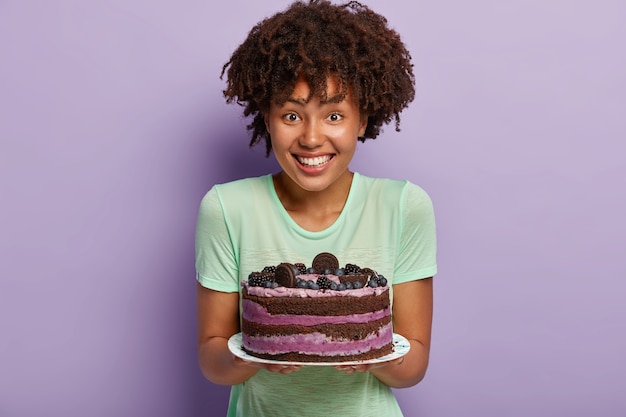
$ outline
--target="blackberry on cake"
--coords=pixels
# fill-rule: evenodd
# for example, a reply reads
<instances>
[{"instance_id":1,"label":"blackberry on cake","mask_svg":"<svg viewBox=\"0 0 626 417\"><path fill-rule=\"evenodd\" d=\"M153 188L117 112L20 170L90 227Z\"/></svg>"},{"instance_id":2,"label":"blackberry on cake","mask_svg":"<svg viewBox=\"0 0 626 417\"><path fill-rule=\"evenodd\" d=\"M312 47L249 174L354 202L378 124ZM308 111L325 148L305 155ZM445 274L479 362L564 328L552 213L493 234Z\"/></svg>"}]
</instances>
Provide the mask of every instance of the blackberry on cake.
<instances>
[{"instance_id":1,"label":"blackberry on cake","mask_svg":"<svg viewBox=\"0 0 626 417\"><path fill-rule=\"evenodd\" d=\"M325 275L320 275L317 279L317 281L316 282L320 289L330 289L331 287L331 283L332 281Z\"/></svg>"},{"instance_id":2,"label":"blackberry on cake","mask_svg":"<svg viewBox=\"0 0 626 417\"><path fill-rule=\"evenodd\" d=\"M306 274L307 269L304 263L295 263L294 265L298 270L300 275L301 274Z\"/></svg>"},{"instance_id":3,"label":"blackberry on cake","mask_svg":"<svg viewBox=\"0 0 626 417\"><path fill-rule=\"evenodd\" d=\"M355 274L359 273L360 269L360 267L359 266L355 264L347 263L344 268L346 274Z\"/></svg>"},{"instance_id":4,"label":"blackberry on cake","mask_svg":"<svg viewBox=\"0 0 626 417\"><path fill-rule=\"evenodd\" d=\"M257 287L263 287L267 281L271 281L274 279L270 279L270 275L260 272L251 272L248 278L248 283L250 286Z\"/></svg>"}]
</instances>

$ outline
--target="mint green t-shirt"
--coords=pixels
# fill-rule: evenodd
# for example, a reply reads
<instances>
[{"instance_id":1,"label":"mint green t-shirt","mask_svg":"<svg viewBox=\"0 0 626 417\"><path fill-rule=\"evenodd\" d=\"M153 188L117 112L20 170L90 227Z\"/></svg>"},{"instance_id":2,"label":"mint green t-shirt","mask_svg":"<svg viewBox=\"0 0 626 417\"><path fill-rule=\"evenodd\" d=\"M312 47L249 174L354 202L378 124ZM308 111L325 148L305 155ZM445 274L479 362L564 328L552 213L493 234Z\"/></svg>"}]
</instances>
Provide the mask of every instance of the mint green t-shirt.
<instances>
[{"instance_id":1,"label":"mint green t-shirt","mask_svg":"<svg viewBox=\"0 0 626 417\"><path fill-rule=\"evenodd\" d=\"M301 262L309 266L317 253L332 252L342 264L353 263L376 270L388 279L393 294L393 284L431 277L436 273L436 244L434 215L431 201L425 191L411 182L367 177L355 172L346 204L337 220L327 229L317 232L304 230L293 221L278 199L271 175L240 180L214 186L203 199L200 206L196 235L196 278L201 285L217 291L238 292L250 272L287 261L292 263ZM370 373L343 374L331 367L306 366L294 373L285 375L262 370L242 384L232 387L228 416L249 417L337 416L352 417L400 417L402 413L391 390Z\"/></svg>"}]
</instances>

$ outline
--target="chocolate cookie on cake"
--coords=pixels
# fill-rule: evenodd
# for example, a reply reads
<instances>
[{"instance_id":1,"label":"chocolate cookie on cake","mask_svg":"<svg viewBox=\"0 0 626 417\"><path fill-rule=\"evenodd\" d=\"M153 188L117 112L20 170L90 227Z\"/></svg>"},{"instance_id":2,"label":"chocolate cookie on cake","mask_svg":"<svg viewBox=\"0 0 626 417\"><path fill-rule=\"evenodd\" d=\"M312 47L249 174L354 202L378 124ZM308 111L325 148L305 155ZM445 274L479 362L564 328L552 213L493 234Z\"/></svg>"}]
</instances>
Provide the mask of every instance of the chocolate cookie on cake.
<instances>
[{"instance_id":1,"label":"chocolate cookie on cake","mask_svg":"<svg viewBox=\"0 0 626 417\"><path fill-rule=\"evenodd\" d=\"M252 356L268 359L303 362L335 362L372 359L392 353L393 333L391 319L389 289L386 278L369 268L362 268L350 263L341 268L337 259L333 254L325 252L316 256L308 269L303 263L295 264L285 262L275 266L267 266L261 271L250 273L248 281L242 283L242 333L243 349Z\"/></svg>"}]
</instances>

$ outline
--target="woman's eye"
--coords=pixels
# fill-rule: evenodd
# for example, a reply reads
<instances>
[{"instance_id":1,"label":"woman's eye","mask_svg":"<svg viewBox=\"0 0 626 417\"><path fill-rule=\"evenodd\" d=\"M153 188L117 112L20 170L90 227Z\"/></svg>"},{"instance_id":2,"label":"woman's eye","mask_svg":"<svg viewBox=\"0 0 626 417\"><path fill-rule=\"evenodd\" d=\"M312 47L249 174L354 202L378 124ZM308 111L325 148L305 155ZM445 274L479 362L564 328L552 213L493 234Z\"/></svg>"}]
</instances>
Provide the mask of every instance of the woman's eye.
<instances>
[{"instance_id":1,"label":"woman's eye","mask_svg":"<svg viewBox=\"0 0 626 417\"><path fill-rule=\"evenodd\" d=\"M290 122L294 122L299 120L299 118L297 114L293 113L287 113L284 117L284 119Z\"/></svg>"}]
</instances>

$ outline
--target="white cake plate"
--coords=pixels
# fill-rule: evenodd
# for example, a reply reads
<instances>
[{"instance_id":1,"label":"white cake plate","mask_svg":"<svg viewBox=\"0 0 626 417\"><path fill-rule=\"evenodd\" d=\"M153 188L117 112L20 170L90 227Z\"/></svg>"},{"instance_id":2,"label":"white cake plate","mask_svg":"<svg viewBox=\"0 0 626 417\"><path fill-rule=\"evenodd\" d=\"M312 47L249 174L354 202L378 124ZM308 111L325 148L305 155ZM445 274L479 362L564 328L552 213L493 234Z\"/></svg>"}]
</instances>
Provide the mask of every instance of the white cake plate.
<instances>
[{"instance_id":1,"label":"white cake plate","mask_svg":"<svg viewBox=\"0 0 626 417\"><path fill-rule=\"evenodd\" d=\"M393 334L393 352L387 355L375 359L337 362L302 362L284 361L264 359L255 357L244 351L242 345L242 337L241 333L237 333L230 338L228 342L229 350L236 356L244 360L251 362L270 364L292 365L315 366L340 366L366 364L375 364L390 361L401 357L407 354L410 349L410 344L406 338L396 333Z\"/></svg>"}]
</instances>

